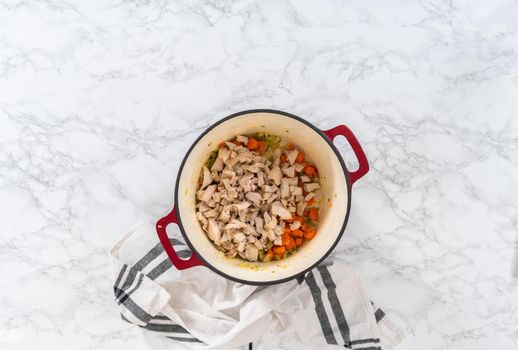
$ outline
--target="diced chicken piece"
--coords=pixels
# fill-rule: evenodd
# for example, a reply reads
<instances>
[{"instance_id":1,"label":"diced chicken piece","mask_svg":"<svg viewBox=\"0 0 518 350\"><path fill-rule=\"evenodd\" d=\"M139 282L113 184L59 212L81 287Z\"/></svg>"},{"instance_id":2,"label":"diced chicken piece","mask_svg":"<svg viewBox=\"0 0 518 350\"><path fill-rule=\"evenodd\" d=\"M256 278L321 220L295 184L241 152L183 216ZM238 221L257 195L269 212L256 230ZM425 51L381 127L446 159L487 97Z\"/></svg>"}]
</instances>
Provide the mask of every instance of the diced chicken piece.
<instances>
[{"instance_id":1,"label":"diced chicken piece","mask_svg":"<svg viewBox=\"0 0 518 350\"><path fill-rule=\"evenodd\" d=\"M281 193L281 198L285 198L289 197L290 193L288 181L287 180L289 179L283 178L281 181L280 191Z\"/></svg>"},{"instance_id":2,"label":"diced chicken piece","mask_svg":"<svg viewBox=\"0 0 518 350\"><path fill-rule=\"evenodd\" d=\"M226 166L231 169L238 163L239 159L236 157L232 157L232 153L231 155L231 158L225 162Z\"/></svg>"},{"instance_id":3,"label":"diced chicken piece","mask_svg":"<svg viewBox=\"0 0 518 350\"><path fill-rule=\"evenodd\" d=\"M304 196L302 195L298 195L294 197L295 201L295 202L299 202L304 200Z\"/></svg>"},{"instance_id":4,"label":"diced chicken piece","mask_svg":"<svg viewBox=\"0 0 518 350\"><path fill-rule=\"evenodd\" d=\"M277 191L278 189L278 187L274 185L270 186L271 185L263 185L262 188L263 191L266 192L272 193Z\"/></svg>"},{"instance_id":5,"label":"diced chicken piece","mask_svg":"<svg viewBox=\"0 0 518 350\"><path fill-rule=\"evenodd\" d=\"M266 203L271 203L277 199L278 199L278 194L272 194L266 201L268 202Z\"/></svg>"},{"instance_id":6,"label":"diced chicken piece","mask_svg":"<svg viewBox=\"0 0 518 350\"><path fill-rule=\"evenodd\" d=\"M245 196L246 198L254 203L254 205L258 206L260 205L262 200L262 196L259 193L255 192L247 192Z\"/></svg>"},{"instance_id":7,"label":"diced chicken piece","mask_svg":"<svg viewBox=\"0 0 518 350\"><path fill-rule=\"evenodd\" d=\"M217 187L217 185L209 185L198 198L200 201L208 203L215 191Z\"/></svg>"},{"instance_id":8,"label":"diced chicken piece","mask_svg":"<svg viewBox=\"0 0 518 350\"><path fill-rule=\"evenodd\" d=\"M294 220L292 224L290 226L290 230L296 230L300 228L301 226L301 224L299 220Z\"/></svg>"},{"instance_id":9,"label":"diced chicken piece","mask_svg":"<svg viewBox=\"0 0 518 350\"><path fill-rule=\"evenodd\" d=\"M230 258L232 258L236 256L237 254L237 249L233 248L234 249L229 250L225 255Z\"/></svg>"},{"instance_id":10,"label":"diced chicken piece","mask_svg":"<svg viewBox=\"0 0 518 350\"><path fill-rule=\"evenodd\" d=\"M238 135L236 138L236 142L237 141L246 145L248 142L248 137L242 135Z\"/></svg>"},{"instance_id":11,"label":"diced chicken piece","mask_svg":"<svg viewBox=\"0 0 518 350\"><path fill-rule=\"evenodd\" d=\"M211 171L216 172L214 171L218 172L222 171L224 166L224 163L221 157L218 156L214 162L211 168Z\"/></svg>"},{"instance_id":12,"label":"diced chicken piece","mask_svg":"<svg viewBox=\"0 0 518 350\"><path fill-rule=\"evenodd\" d=\"M257 261L258 257L258 250L256 246L251 244L246 247L245 254L246 258L250 261Z\"/></svg>"},{"instance_id":13,"label":"diced chicken piece","mask_svg":"<svg viewBox=\"0 0 518 350\"><path fill-rule=\"evenodd\" d=\"M231 150L233 150L236 146L236 144L232 142L226 141L225 143L227 147Z\"/></svg>"},{"instance_id":14,"label":"diced chicken piece","mask_svg":"<svg viewBox=\"0 0 518 350\"><path fill-rule=\"evenodd\" d=\"M263 227L266 229L274 229L277 225L277 219L275 217L271 217L271 220Z\"/></svg>"},{"instance_id":15,"label":"diced chicken piece","mask_svg":"<svg viewBox=\"0 0 518 350\"><path fill-rule=\"evenodd\" d=\"M203 215L207 218L215 218L219 215L219 211L218 208L214 208L210 210L203 213Z\"/></svg>"},{"instance_id":16,"label":"diced chicken piece","mask_svg":"<svg viewBox=\"0 0 518 350\"><path fill-rule=\"evenodd\" d=\"M308 183L304 184L304 190L307 192L311 192L320 188L320 185L317 183Z\"/></svg>"},{"instance_id":17,"label":"diced chicken piece","mask_svg":"<svg viewBox=\"0 0 518 350\"><path fill-rule=\"evenodd\" d=\"M238 182L244 192L248 192L251 191L252 178L255 176L252 174L247 174L243 176L242 176L240 180Z\"/></svg>"},{"instance_id":18,"label":"diced chicken piece","mask_svg":"<svg viewBox=\"0 0 518 350\"><path fill-rule=\"evenodd\" d=\"M274 241L274 244L277 245L282 245L282 237L278 236L280 237L276 237Z\"/></svg>"},{"instance_id":19,"label":"diced chicken piece","mask_svg":"<svg viewBox=\"0 0 518 350\"><path fill-rule=\"evenodd\" d=\"M298 180L295 176L294 178L285 178L288 185L293 186L299 185L298 184Z\"/></svg>"},{"instance_id":20,"label":"diced chicken piece","mask_svg":"<svg viewBox=\"0 0 518 350\"><path fill-rule=\"evenodd\" d=\"M209 219L208 224L208 235L211 240L217 245L221 244L220 243L220 231L219 227L216 222L215 219Z\"/></svg>"},{"instance_id":21,"label":"diced chicken piece","mask_svg":"<svg viewBox=\"0 0 518 350\"><path fill-rule=\"evenodd\" d=\"M256 217L255 219L255 223L256 231L260 233L262 233L263 229L263 219L260 217Z\"/></svg>"},{"instance_id":22,"label":"diced chicken piece","mask_svg":"<svg viewBox=\"0 0 518 350\"><path fill-rule=\"evenodd\" d=\"M222 162L225 162L229 160L231 155L231 151L227 148L223 147L218 152L218 158L222 160Z\"/></svg>"},{"instance_id":23,"label":"diced chicken piece","mask_svg":"<svg viewBox=\"0 0 518 350\"><path fill-rule=\"evenodd\" d=\"M245 248L246 242L242 242L240 243L239 243L237 248L238 252L244 252ZM243 254L242 256L241 254L239 255L246 259L246 255Z\"/></svg>"},{"instance_id":24,"label":"diced chicken piece","mask_svg":"<svg viewBox=\"0 0 518 350\"><path fill-rule=\"evenodd\" d=\"M225 225L224 229L228 231L228 230L232 230L241 229L247 227L247 224L238 220L234 219L232 219L229 223Z\"/></svg>"},{"instance_id":25,"label":"diced chicken piece","mask_svg":"<svg viewBox=\"0 0 518 350\"><path fill-rule=\"evenodd\" d=\"M264 249L264 245L260 240L256 240L254 243L254 244L256 247L257 248L260 250Z\"/></svg>"},{"instance_id":26,"label":"diced chicken piece","mask_svg":"<svg viewBox=\"0 0 518 350\"><path fill-rule=\"evenodd\" d=\"M196 212L196 216L199 222L200 221L202 223L202 227L205 231L207 230L208 220L208 219L203 216L202 213L198 212Z\"/></svg>"},{"instance_id":27,"label":"diced chicken piece","mask_svg":"<svg viewBox=\"0 0 518 350\"><path fill-rule=\"evenodd\" d=\"M272 180L275 184L275 185L279 186L281 182L282 174L280 169L278 166L274 166L271 170L268 176L268 178Z\"/></svg>"},{"instance_id":28,"label":"diced chicken piece","mask_svg":"<svg viewBox=\"0 0 518 350\"><path fill-rule=\"evenodd\" d=\"M265 211L263 215L264 219L264 223L267 224L271 221L271 217L268 212Z\"/></svg>"},{"instance_id":29,"label":"diced chicken piece","mask_svg":"<svg viewBox=\"0 0 518 350\"><path fill-rule=\"evenodd\" d=\"M296 211L298 216L302 216L306 207L306 203L303 201L302 201L297 204Z\"/></svg>"},{"instance_id":30,"label":"diced chicken piece","mask_svg":"<svg viewBox=\"0 0 518 350\"><path fill-rule=\"evenodd\" d=\"M201 202L196 206L198 207L198 211L202 213L203 213L211 209L208 205L202 202Z\"/></svg>"},{"instance_id":31,"label":"diced chicken piece","mask_svg":"<svg viewBox=\"0 0 518 350\"><path fill-rule=\"evenodd\" d=\"M265 172L261 171L257 173L257 185L260 187L262 187L264 184L265 183L264 178L264 173Z\"/></svg>"},{"instance_id":32,"label":"diced chicken piece","mask_svg":"<svg viewBox=\"0 0 518 350\"><path fill-rule=\"evenodd\" d=\"M264 231L266 235L269 240L274 241L276 238L277 237L274 231L270 229L271 230L266 230Z\"/></svg>"},{"instance_id":33,"label":"diced chicken piece","mask_svg":"<svg viewBox=\"0 0 518 350\"><path fill-rule=\"evenodd\" d=\"M250 215L248 217L248 222L252 225L256 224L255 223L255 219L259 213L258 214L258 209L250 209Z\"/></svg>"},{"instance_id":34,"label":"diced chicken piece","mask_svg":"<svg viewBox=\"0 0 518 350\"><path fill-rule=\"evenodd\" d=\"M295 162L299 152L298 151L297 149L292 149L294 150L289 151L286 153L287 159L290 165L293 165Z\"/></svg>"},{"instance_id":35,"label":"diced chicken piece","mask_svg":"<svg viewBox=\"0 0 518 350\"><path fill-rule=\"evenodd\" d=\"M224 205L222 210L220 214L218 219L223 222L228 222L230 219L230 213L232 206L230 205Z\"/></svg>"},{"instance_id":36,"label":"diced chicken piece","mask_svg":"<svg viewBox=\"0 0 518 350\"><path fill-rule=\"evenodd\" d=\"M247 220L248 214L248 210L244 209L238 211L239 220L243 222L246 222Z\"/></svg>"},{"instance_id":37,"label":"diced chicken piece","mask_svg":"<svg viewBox=\"0 0 518 350\"><path fill-rule=\"evenodd\" d=\"M302 183L306 183L311 181L311 180L308 176L304 175L302 175L301 177L300 175L300 180Z\"/></svg>"},{"instance_id":38,"label":"diced chicken piece","mask_svg":"<svg viewBox=\"0 0 518 350\"><path fill-rule=\"evenodd\" d=\"M282 203L278 201L272 203L271 207L271 211L272 215L276 215L280 217L280 218L284 220L288 220L292 218L290 211L282 205Z\"/></svg>"},{"instance_id":39,"label":"diced chicken piece","mask_svg":"<svg viewBox=\"0 0 518 350\"><path fill-rule=\"evenodd\" d=\"M247 171L255 174L256 173L257 173L263 169L259 166L255 165L243 165L242 167L244 171Z\"/></svg>"},{"instance_id":40,"label":"diced chicken piece","mask_svg":"<svg viewBox=\"0 0 518 350\"><path fill-rule=\"evenodd\" d=\"M296 172L298 173L302 172L305 166L305 165L300 163L296 163L292 166L294 167Z\"/></svg>"},{"instance_id":41,"label":"diced chicken piece","mask_svg":"<svg viewBox=\"0 0 518 350\"><path fill-rule=\"evenodd\" d=\"M246 240L246 237L242 232L238 232L234 235L233 240L238 243L243 242Z\"/></svg>"},{"instance_id":42,"label":"diced chicken piece","mask_svg":"<svg viewBox=\"0 0 518 350\"><path fill-rule=\"evenodd\" d=\"M233 206L237 211L242 210L248 208L250 205L250 203L246 201L242 202L233 204Z\"/></svg>"},{"instance_id":43,"label":"diced chicken piece","mask_svg":"<svg viewBox=\"0 0 518 350\"><path fill-rule=\"evenodd\" d=\"M311 192L309 193L305 196L304 201L306 201L306 202L310 200L317 195L313 192Z\"/></svg>"},{"instance_id":44,"label":"diced chicken piece","mask_svg":"<svg viewBox=\"0 0 518 350\"><path fill-rule=\"evenodd\" d=\"M248 163L253 161L253 155L252 153L247 151L243 151L238 155L238 159L240 163Z\"/></svg>"},{"instance_id":45,"label":"diced chicken piece","mask_svg":"<svg viewBox=\"0 0 518 350\"><path fill-rule=\"evenodd\" d=\"M290 187L291 196L292 195L294 196L301 195L303 194L302 188L298 186L294 186Z\"/></svg>"},{"instance_id":46,"label":"diced chicken piece","mask_svg":"<svg viewBox=\"0 0 518 350\"><path fill-rule=\"evenodd\" d=\"M212 183L212 178L211 174L209 170L206 166L203 166L203 179L202 184L200 188L203 189L204 189L209 185Z\"/></svg>"},{"instance_id":47,"label":"diced chicken piece","mask_svg":"<svg viewBox=\"0 0 518 350\"><path fill-rule=\"evenodd\" d=\"M224 169L221 176L222 179L226 179L231 180L236 176L236 172L228 169Z\"/></svg>"},{"instance_id":48,"label":"diced chicken piece","mask_svg":"<svg viewBox=\"0 0 518 350\"><path fill-rule=\"evenodd\" d=\"M293 166L291 166L289 167L283 168L282 171L286 176L290 177L294 177L295 175L295 170Z\"/></svg>"}]
</instances>

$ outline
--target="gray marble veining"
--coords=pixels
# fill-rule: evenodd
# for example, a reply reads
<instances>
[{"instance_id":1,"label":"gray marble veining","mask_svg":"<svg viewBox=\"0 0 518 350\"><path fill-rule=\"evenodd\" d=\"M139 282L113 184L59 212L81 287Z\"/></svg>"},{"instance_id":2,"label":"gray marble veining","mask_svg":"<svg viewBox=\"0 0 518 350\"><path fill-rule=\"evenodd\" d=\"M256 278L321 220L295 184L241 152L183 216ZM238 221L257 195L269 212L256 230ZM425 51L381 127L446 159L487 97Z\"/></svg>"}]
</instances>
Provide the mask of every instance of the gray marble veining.
<instances>
[{"instance_id":1,"label":"gray marble veining","mask_svg":"<svg viewBox=\"0 0 518 350\"><path fill-rule=\"evenodd\" d=\"M352 214L346 233L334 253L344 256L360 271L375 301L398 320L408 335L401 350L517 349L518 345L518 283L512 276L518 250L518 3L510 1L418 1L376 2L354 1L132 1L0 0L0 262L3 276L0 287L0 349L66 349L167 349L173 346L148 337L120 320L112 297L107 249L135 220L155 220L168 210L180 161L191 142L212 122L234 112L251 108L274 108L298 114L324 129L340 124L347 124L361 141L371 163L371 172L354 187ZM296 344L273 336L256 342L256 349L293 349ZM351 168L355 163L344 140L336 141Z\"/></svg>"}]
</instances>

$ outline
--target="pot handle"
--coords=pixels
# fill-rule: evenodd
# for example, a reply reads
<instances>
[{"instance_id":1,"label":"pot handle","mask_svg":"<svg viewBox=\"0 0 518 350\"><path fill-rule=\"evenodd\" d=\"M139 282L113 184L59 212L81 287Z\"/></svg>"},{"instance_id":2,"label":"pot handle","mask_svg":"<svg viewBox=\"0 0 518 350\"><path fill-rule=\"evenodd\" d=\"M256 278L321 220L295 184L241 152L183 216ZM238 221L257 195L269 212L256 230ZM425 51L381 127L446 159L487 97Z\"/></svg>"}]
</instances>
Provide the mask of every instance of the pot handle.
<instances>
[{"instance_id":1,"label":"pot handle","mask_svg":"<svg viewBox=\"0 0 518 350\"><path fill-rule=\"evenodd\" d=\"M355 136L352 132L347 126L343 125L339 125L335 127L328 130L323 130L323 132L332 142L336 136L341 135L345 137L351 146L356 157L358 161L359 166L357 170L349 173L351 182L351 186L353 184L362 177L369 171L369 166L367 158L359 142Z\"/></svg>"},{"instance_id":2,"label":"pot handle","mask_svg":"<svg viewBox=\"0 0 518 350\"><path fill-rule=\"evenodd\" d=\"M158 220L156 224L156 228L159 239L165 251L170 259L174 265L178 270L182 270L196 266L203 265L202 261L193 252L190 258L185 260L181 259L176 253L166 232L166 227L171 223L178 224L178 221L175 206L172 211L164 217Z\"/></svg>"}]
</instances>

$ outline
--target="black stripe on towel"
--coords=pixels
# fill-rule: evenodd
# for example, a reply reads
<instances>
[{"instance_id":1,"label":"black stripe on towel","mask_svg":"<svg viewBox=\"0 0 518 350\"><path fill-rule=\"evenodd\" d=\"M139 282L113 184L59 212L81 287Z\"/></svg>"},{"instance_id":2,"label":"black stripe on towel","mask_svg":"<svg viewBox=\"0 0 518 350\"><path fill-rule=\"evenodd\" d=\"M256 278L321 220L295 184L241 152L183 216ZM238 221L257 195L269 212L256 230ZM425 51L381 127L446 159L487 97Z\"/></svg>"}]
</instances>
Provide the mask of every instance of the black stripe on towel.
<instances>
[{"instance_id":1,"label":"black stripe on towel","mask_svg":"<svg viewBox=\"0 0 518 350\"><path fill-rule=\"evenodd\" d=\"M135 287L128 291L123 295L121 295L119 300L118 301L119 306L122 303L128 298L132 295L131 294L139 288L143 280L144 276L143 274L140 274L139 278Z\"/></svg>"},{"instance_id":2,"label":"black stripe on towel","mask_svg":"<svg viewBox=\"0 0 518 350\"><path fill-rule=\"evenodd\" d=\"M321 292L320 288L317 286L312 270L306 276L305 280L311 292L315 306L315 310L324 336L328 344L338 344L333 333L331 326L322 301Z\"/></svg>"},{"instance_id":3,"label":"black stripe on towel","mask_svg":"<svg viewBox=\"0 0 518 350\"><path fill-rule=\"evenodd\" d=\"M153 323L149 323L146 325L141 327L151 331L160 332L182 333L187 334L188 332L186 329L179 325L175 324L163 324Z\"/></svg>"},{"instance_id":4,"label":"black stripe on towel","mask_svg":"<svg viewBox=\"0 0 518 350\"><path fill-rule=\"evenodd\" d=\"M348 325L344 314L343 309L337 295L336 290L336 286L329 271L326 266L318 266L317 268L322 278L324 284L327 290L327 296L340 331L342 337L345 345L350 343L350 330Z\"/></svg>"},{"instance_id":5,"label":"black stripe on towel","mask_svg":"<svg viewBox=\"0 0 518 350\"><path fill-rule=\"evenodd\" d=\"M152 317L152 316L145 311L136 304L130 297L126 297L122 303L125 307L128 310L137 318L141 321L147 324ZM123 298L127 295L124 292L116 288L116 292L120 292Z\"/></svg>"},{"instance_id":6,"label":"black stripe on towel","mask_svg":"<svg viewBox=\"0 0 518 350\"><path fill-rule=\"evenodd\" d=\"M350 342L351 345L363 344L368 343L379 343L380 341L380 339L376 338L370 338L366 339L356 340Z\"/></svg>"},{"instance_id":7,"label":"black stripe on towel","mask_svg":"<svg viewBox=\"0 0 518 350\"><path fill-rule=\"evenodd\" d=\"M125 272L128 267L128 265L126 264L124 264L118 276L114 285L114 288L118 288L118 286Z\"/></svg>"},{"instance_id":8,"label":"black stripe on towel","mask_svg":"<svg viewBox=\"0 0 518 350\"><path fill-rule=\"evenodd\" d=\"M368 347L354 348L354 350L382 350L382 348L378 346L370 346Z\"/></svg>"},{"instance_id":9,"label":"black stripe on towel","mask_svg":"<svg viewBox=\"0 0 518 350\"><path fill-rule=\"evenodd\" d=\"M157 278L170 268L172 267L172 262L167 256L165 260L164 260L154 268L148 273L146 274L150 279L154 280ZM191 251L187 250L183 250L176 252L179 257L183 259L187 258L191 255Z\"/></svg>"},{"instance_id":10,"label":"black stripe on towel","mask_svg":"<svg viewBox=\"0 0 518 350\"><path fill-rule=\"evenodd\" d=\"M172 340L183 342L194 342L201 343L201 341L195 338L187 338L171 336L166 336L166 338L168 338Z\"/></svg>"}]
</instances>

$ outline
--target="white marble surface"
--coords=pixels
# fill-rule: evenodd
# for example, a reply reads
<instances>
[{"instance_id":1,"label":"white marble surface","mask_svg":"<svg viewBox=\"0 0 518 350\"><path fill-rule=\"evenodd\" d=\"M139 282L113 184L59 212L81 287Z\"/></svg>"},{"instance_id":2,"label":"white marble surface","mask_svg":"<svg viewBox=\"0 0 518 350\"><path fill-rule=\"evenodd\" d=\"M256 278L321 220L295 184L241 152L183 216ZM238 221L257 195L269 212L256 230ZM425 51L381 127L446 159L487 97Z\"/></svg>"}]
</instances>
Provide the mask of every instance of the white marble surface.
<instances>
[{"instance_id":1,"label":"white marble surface","mask_svg":"<svg viewBox=\"0 0 518 350\"><path fill-rule=\"evenodd\" d=\"M112 297L107 250L126 228L139 219L154 220L169 209L179 162L191 142L211 123L233 112L251 108L274 108L299 114L323 129L346 123L360 139L371 162L371 172L354 188L352 215L346 234L334 253L346 256L361 272L374 300L389 314L399 318L408 336L400 350L518 349L518 283L511 277L518 236L518 3L500 1L415 1L379 2L351 1L129 1L0 0L0 267L0 349L86 349L175 349L170 345L158 345L120 320ZM289 349L295 346L286 339L262 339L256 349ZM351 162L345 141L337 144Z\"/></svg>"}]
</instances>

